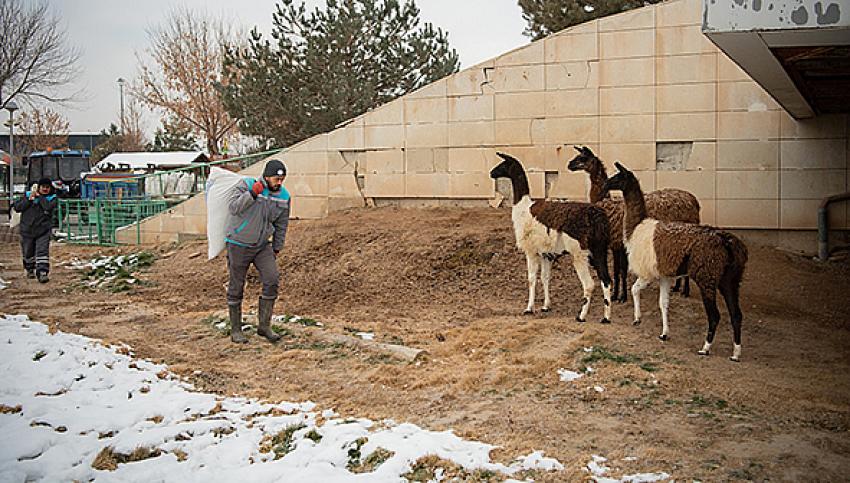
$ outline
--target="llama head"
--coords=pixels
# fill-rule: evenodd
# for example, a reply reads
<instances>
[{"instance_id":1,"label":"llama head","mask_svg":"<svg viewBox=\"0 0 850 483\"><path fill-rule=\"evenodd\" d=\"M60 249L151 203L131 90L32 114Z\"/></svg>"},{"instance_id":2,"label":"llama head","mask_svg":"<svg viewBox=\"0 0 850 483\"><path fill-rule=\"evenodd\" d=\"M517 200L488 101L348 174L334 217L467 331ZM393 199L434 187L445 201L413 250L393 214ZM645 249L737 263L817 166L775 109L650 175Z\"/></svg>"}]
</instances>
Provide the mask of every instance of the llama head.
<instances>
[{"instance_id":1,"label":"llama head","mask_svg":"<svg viewBox=\"0 0 850 483\"><path fill-rule=\"evenodd\" d=\"M640 184L634 174L618 162L614 163L618 171L618 173L607 179L603 186L603 193L607 193L612 190L621 191L626 191L629 187Z\"/></svg>"},{"instance_id":2,"label":"llama head","mask_svg":"<svg viewBox=\"0 0 850 483\"><path fill-rule=\"evenodd\" d=\"M497 155L503 159L501 163L492 169L489 176L494 179L501 178L513 178L517 173L525 171L517 159L505 153L497 152Z\"/></svg>"},{"instance_id":3,"label":"llama head","mask_svg":"<svg viewBox=\"0 0 850 483\"><path fill-rule=\"evenodd\" d=\"M568 163L568 169L571 171L585 171L590 172L602 163L589 148L585 146L579 147L574 145L574 149L579 153Z\"/></svg>"}]
</instances>

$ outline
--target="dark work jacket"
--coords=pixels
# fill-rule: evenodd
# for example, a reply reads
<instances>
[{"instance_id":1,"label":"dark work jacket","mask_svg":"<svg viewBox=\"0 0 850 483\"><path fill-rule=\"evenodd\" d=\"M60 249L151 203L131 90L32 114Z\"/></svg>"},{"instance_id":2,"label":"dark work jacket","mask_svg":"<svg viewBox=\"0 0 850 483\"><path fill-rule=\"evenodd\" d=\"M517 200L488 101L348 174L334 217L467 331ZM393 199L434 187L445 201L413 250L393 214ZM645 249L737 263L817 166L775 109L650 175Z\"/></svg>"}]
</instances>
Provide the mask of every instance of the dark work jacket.
<instances>
[{"instance_id":1,"label":"dark work jacket","mask_svg":"<svg viewBox=\"0 0 850 483\"><path fill-rule=\"evenodd\" d=\"M289 221L291 196L283 186L278 193L271 193L263 179L264 191L259 195L253 195L252 188L256 180L252 178L245 178L243 182L238 183L227 193L229 213L226 226L225 238L226 242L245 247L259 247L266 243L271 236L273 251L280 251L284 245Z\"/></svg>"},{"instance_id":2,"label":"dark work jacket","mask_svg":"<svg viewBox=\"0 0 850 483\"><path fill-rule=\"evenodd\" d=\"M21 218L19 228L21 236L36 238L48 233L52 227L53 213L57 205L57 198L55 194L44 195L40 195L33 200L29 200L30 192L26 192L24 196L15 201L13 206L15 210L21 214Z\"/></svg>"}]
</instances>

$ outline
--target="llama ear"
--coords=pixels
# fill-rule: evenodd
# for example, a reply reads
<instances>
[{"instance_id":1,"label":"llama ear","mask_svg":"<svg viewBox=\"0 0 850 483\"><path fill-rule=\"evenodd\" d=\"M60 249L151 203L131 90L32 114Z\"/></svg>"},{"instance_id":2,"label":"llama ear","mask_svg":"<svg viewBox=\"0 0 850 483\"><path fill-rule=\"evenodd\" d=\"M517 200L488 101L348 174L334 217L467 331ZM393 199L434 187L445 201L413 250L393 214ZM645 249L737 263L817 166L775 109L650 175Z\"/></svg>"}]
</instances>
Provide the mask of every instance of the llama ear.
<instances>
[{"instance_id":1,"label":"llama ear","mask_svg":"<svg viewBox=\"0 0 850 483\"><path fill-rule=\"evenodd\" d=\"M501 158L504 160L508 160L509 158L509 156L507 154L499 152L495 153Z\"/></svg>"},{"instance_id":2,"label":"llama ear","mask_svg":"<svg viewBox=\"0 0 850 483\"><path fill-rule=\"evenodd\" d=\"M614 164L616 168L617 168L619 172L626 172L628 171L623 165L618 162L615 162Z\"/></svg>"},{"instance_id":3,"label":"llama ear","mask_svg":"<svg viewBox=\"0 0 850 483\"><path fill-rule=\"evenodd\" d=\"M584 152L582 150L583 148L574 145L573 147L577 152L582 153Z\"/></svg>"},{"instance_id":4,"label":"llama ear","mask_svg":"<svg viewBox=\"0 0 850 483\"><path fill-rule=\"evenodd\" d=\"M581 148L581 152L586 155L591 157L595 157L595 156L591 149L586 146L585 146Z\"/></svg>"}]
</instances>

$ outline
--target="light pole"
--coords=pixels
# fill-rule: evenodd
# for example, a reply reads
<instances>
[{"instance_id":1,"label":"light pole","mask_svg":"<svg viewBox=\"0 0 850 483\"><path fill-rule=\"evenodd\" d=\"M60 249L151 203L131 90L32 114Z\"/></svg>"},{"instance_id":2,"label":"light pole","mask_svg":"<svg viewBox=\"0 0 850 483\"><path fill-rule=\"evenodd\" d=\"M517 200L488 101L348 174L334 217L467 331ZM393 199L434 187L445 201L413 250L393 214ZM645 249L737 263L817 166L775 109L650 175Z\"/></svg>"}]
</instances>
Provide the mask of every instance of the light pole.
<instances>
[{"instance_id":1,"label":"light pole","mask_svg":"<svg viewBox=\"0 0 850 483\"><path fill-rule=\"evenodd\" d=\"M124 78L120 77L116 80L119 85L120 101L120 114L121 134L125 134L125 129L124 106L124 101L123 90L125 82L126 82Z\"/></svg>"},{"instance_id":2,"label":"light pole","mask_svg":"<svg viewBox=\"0 0 850 483\"><path fill-rule=\"evenodd\" d=\"M12 99L6 104L5 108L9 113L9 149L10 158L9 175L10 179L9 200L9 205L10 209L14 201L14 123L14 113L18 108L17 104ZM10 221L11 219L11 210L10 212Z\"/></svg>"}]
</instances>

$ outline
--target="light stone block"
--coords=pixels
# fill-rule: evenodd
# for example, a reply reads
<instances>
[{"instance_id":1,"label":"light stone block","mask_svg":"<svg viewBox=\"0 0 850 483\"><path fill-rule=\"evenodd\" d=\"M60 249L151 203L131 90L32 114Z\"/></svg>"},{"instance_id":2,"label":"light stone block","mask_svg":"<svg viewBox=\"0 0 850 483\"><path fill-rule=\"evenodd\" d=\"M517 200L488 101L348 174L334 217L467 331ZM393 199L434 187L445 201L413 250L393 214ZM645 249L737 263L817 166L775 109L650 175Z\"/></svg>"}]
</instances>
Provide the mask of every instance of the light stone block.
<instances>
[{"instance_id":1,"label":"light stone block","mask_svg":"<svg viewBox=\"0 0 850 483\"><path fill-rule=\"evenodd\" d=\"M533 199L544 199L546 195L545 190L545 172L528 172L527 174L530 192L530 197Z\"/></svg>"},{"instance_id":2,"label":"light stone block","mask_svg":"<svg viewBox=\"0 0 850 483\"><path fill-rule=\"evenodd\" d=\"M353 174L333 174L328 176L328 197L335 197L344 198L347 197L361 197L361 194L357 184L356 178Z\"/></svg>"},{"instance_id":3,"label":"light stone block","mask_svg":"<svg viewBox=\"0 0 850 483\"><path fill-rule=\"evenodd\" d=\"M716 110L716 85L713 83L705 83L701 84L690 84L657 86L656 90L657 96L656 109L658 113L679 112L712 112Z\"/></svg>"},{"instance_id":4,"label":"light stone block","mask_svg":"<svg viewBox=\"0 0 850 483\"><path fill-rule=\"evenodd\" d=\"M779 197L779 171L742 171L716 171L716 199L773 199Z\"/></svg>"},{"instance_id":5,"label":"light stone block","mask_svg":"<svg viewBox=\"0 0 850 483\"><path fill-rule=\"evenodd\" d=\"M767 111L763 112L718 112L718 129L717 136L718 140L733 140L738 139L743 140L747 139L758 140L778 139L779 135L780 116L778 111Z\"/></svg>"},{"instance_id":6,"label":"light stone block","mask_svg":"<svg viewBox=\"0 0 850 483\"><path fill-rule=\"evenodd\" d=\"M648 86L653 86L655 82L655 59L651 57L643 58L604 60L600 61L599 86L604 87Z\"/></svg>"},{"instance_id":7,"label":"light stone block","mask_svg":"<svg viewBox=\"0 0 850 483\"><path fill-rule=\"evenodd\" d=\"M575 34L566 34L547 37L544 41L545 57L545 63L559 63L573 61L597 60L599 56L598 42L596 33L579 33Z\"/></svg>"},{"instance_id":8,"label":"light stone block","mask_svg":"<svg viewBox=\"0 0 850 483\"><path fill-rule=\"evenodd\" d=\"M314 152L308 152L288 151L283 157L283 161L287 167L287 175L310 174L326 174L328 171L328 151ZM261 175L261 172L256 175Z\"/></svg>"},{"instance_id":9,"label":"light stone block","mask_svg":"<svg viewBox=\"0 0 850 483\"><path fill-rule=\"evenodd\" d=\"M728 170L776 170L779 166L779 141L774 139L769 141L718 141L717 146L717 169Z\"/></svg>"},{"instance_id":10,"label":"light stone block","mask_svg":"<svg viewBox=\"0 0 850 483\"><path fill-rule=\"evenodd\" d=\"M536 65L517 66L507 67L497 67L494 71L492 77L492 86L497 93L506 92L541 91L545 89L545 67L541 64Z\"/></svg>"},{"instance_id":11,"label":"light stone block","mask_svg":"<svg viewBox=\"0 0 850 483\"><path fill-rule=\"evenodd\" d=\"M367 126L364 131L365 149L400 148L404 146L405 138L404 125L391 125L389 126Z\"/></svg>"},{"instance_id":12,"label":"light stone block","mask_svg":"<svg viewBox=\"0 0 850 483\"><path fill-rule=\"evenodd\" d=\"M448 87L447 79L444 78L431 83L405 96L406 99L432 98L436 97L438 98L447 96Z\"/></svg>"},{"instance_id":13,"label":"light stone block","mask_svg":"<svg viewBox=\"0 0 850 483\"><path fill-rule=\"evenodd\" d=\"M381 150L367 151L365 155L365 171L368 173L377 174L404 173L405 169L405 164L404 151L400 149L390 149L386 150Z\"/></svg>"},{"instance_id":14,"label":"light stone block","mask_svg":"<svg viewBox=\"0 0 850 483\"><path fill-rule=\"evenodd\" d=\"M646 29L644 30L624 30L599 34L600 54L600 59L634 58L635 57L652 57L655 53L655 29Z\"/></svg>"},{"instance_id":15,"label":"light stone block","mask_svg":"<svg viewBox=\"0 0 850 483\"><path fill-rule=\"evenodd\" d=\"M287 152L305 152L326 151L328 148L328 134L318 134L300 142L288 149Z\"/></svg>"},{"instance_id":16,"label":"light stone block","mask_svg":"<svg viewBox=\"0 0 850 483\"><path fill-rule=\"evenodd\" d=\"M434 159L434 149L423 148L421 149L408 149L404 151L405 161L405 173L433 173L436 171Z\"/></svg>"},{"instance_id":17,"label":"light stone block","mask_svg":"<svg viewBox=\"0 0 850 483\"><path fill-rule=\"evenodd\" d=\"M452 97L448 99L448 117L450 122L489 120L494 119L495 107L495 95L472 95L474 96Z\"/></svg>"},{"instance_id":18,"label":"light stone block","mask_svg":"<svg viewBox=\"0 0 850 483\"><path fill-rule=\"evenodd\" d=\"M695 142L692 146L691 154L687 161L686 166L686 170L715 170L716 168L717 151L715 142Z\"/></svg>"},{"instance_id":19,"label":"light stone block","mask_svg":"<svg viewBox=\"0 0 850 483\"><path fill-rule=\"evenodd\" d=\"M461 174L451 174L449 178L450 186L450 196L457 198L492 198L495 192L495 181L489 177L489 173L463 173Z\"/></svg>"},{"instance_id":20,"label":"light stone block","mask_svg":"<svg viewBox=\"0 0 850 483\"><path fill-rule=\"evenodd\" d=\"M365 141L364 127L360 126L348 126L336 129L328 134L328 148L332 150L338 150L342 149L349 150L360 150L364 149Z\"/></svg>"},{"instance_id":21,"label":"light stone block","mask_svg":"<svg viewBox=\"0 0 850 483\"><path fill-rule=\"evenodd\" d=\"M403 197L405 194L405 174L401 173L385 174L376 174L368 172L365 175L363 192L366 197Z\"/></svg>"},{"instance_id":22,"label":"light stone block","mask_svg":"<svg viewBox=\"0 0 850 483\"><path fill-rule=\"evenodd\" d=\"M658 85L715 82L717 75L717 58L718 54L711 53L709 54L701 54L674 56L660 56L656 58L656 79Z\"/></svg>"},{"instance_id":23,"label":"light stone block","mask_svg":"<svg viewBox=\"0 0 850 483\"><path fill-rule=\"evenodd\" d=\"M755 111L777 110L781 108L757 83L750 81L742 81L740 82L721 82L718 86L718 92L717 109L723 111L732 111L736 110Z\"/></svg>"},{"instance_id":24,"label":"light stone block","mask_svg":"<svg viewBox=\"0 0 850 483\"><path fill-rule=\"evenodd\" d=\"M545 68L546 78L546 90L574 89L594 89L599 86L599 61L590 61L588 62L579 62L557 63L546 64Z\"/></svg>"},{"instance_id":25,"label":"light stone block","mask_svg":"<svg viewBox=\"0 0 850 483\"><path fill-rule=\"evenodd\" d=\"M650 7L648 8L637 8L628 11L606 16L599 19L599 32L614 32L639 29L653 29L655 26L655 8Z\"/></svg>"},{"instance_id":26,"label":"light stone block","mask_svg":"<svg viewBox=\"0 0 850 483\"><path fill-rule=\"evenodd\" d=\"M352 174L357 166L363 166L365 159L365 151L328 151L328 174Z\"/></svg>"},{"instance_id":27,"label":"light stone block","mask_svg":"<svg viewBox=\"0 0 850 483\"><path fill-rule=\"evenodd\" d=\"M699 199L700 209L700 223L703 224L714 226L717 224L716 217L716 200L712 199Z\"/></svg>"},{"instance_id":28,"label":"light stone block","mask_svg":"<svg viewBox=\"0 0 850 483\"><path fill-rule=\"evenodd\" d=\"M721 82L730 81L752 81L752 78L731 59L725 54L725 53L719 52L717 55L717 71L718 73L717 80Z\"/></svg>"},{"instance_id":29,"label":"light stone block","mask_svg":"<svg viewBox=\"0 0 850 483\"><path fill-rule=\"evenodd\" d=\"M448 145L453 146L491 146L495 144L495 127L493 122L485 121L479 122L468 122L452 123L448 132Z\"/></svg>"},{"instance_id":30,"label":"light stone block","mask_svg":"<svg viewBox=\"0 0 850 483\"><path fill-rule=\"evenodd\" d=\"M694 25L692 26L666 27L660 27L655 30L656 34L656 52L657 56L675 55L709 53L716 53L718 50L707 37L702 34L700 25Z\"/></svg>"},{"instance_id":31,"label":"light stone block","mask_svg":"<svg viewBox=\"0 0 850 483\"><path fill-rule=\"evenodd\" d=\"M449 96L457 96L480 95L484 93L482 86L490 82L494 68L493 65L485 65L471 67L461 71L447 78L447 92Z\"/></svg>"},{"instance_id":32,"label":"light stone block","mask_svg":"<svg viewBox=\"0 0 850 483\"><path fill-rule=\"evenodd\" d=\"M495 116L497 120L508 119L518 119L539 117L543 117L545 113L545 97L544 92L524 92L520 93L499 93L495 95Z\"/></svg>"},{"instance_id":33,"label":"light stone block","mask_svg":"<svg viewBox=\"0 0 850 483\"><path fill-rule=\"evenodd\" d=\"M639 87L607 88L599 88L599 111L601 115L638 114L653 114L655 111L655 88L651 86L643 86Z\"/></svg>"},{"instance_id":34,"label":"light stone block","mask_svg":"<svg viewBox=\"0 0 850 483\"><path fill-rule=\"evenodd\" d=\"M644 193L654 191L659 188L656 181L656 176L657 172L653 170L651 171L635 171L633 172L635 176L638 180L641 187ZM622 197L620 196L622 195L618 193L612 196ZM617 171L616 170L612 171L608 171L612 173Z\"/></svg>"},{"instance_id":35,"label":"light stone block","mask_svg":"<svg viewBox=\"0 0 850 483\"><path fill-rule=\"evenodd\" d=\"M312 175L288 176L286 181L287 187L295 196L326 196L328 193L328 176L326 175Z\"/></svg>"},{"instance_id":36,"label":"light stone block","mask_svg":"<svg viewBox=\"0 0 850 483\"><path fill-rule=\"evenodd\" d=\"M657 26L662 27L692 25L702 25L702 2L699 0L684 0L682 1L674 1L661 3L657 5L656 10Z\"/></svg>"},{"instance_id":37,"label":"light stone block","mask_svg":"<svg viewBox=\"0 0 850 483\"><path fill-rule=\"evenodd\" d=\"M657 189L670 188L676 188L688 191L700 199L711 199L715 198L715 172L711 171L657 171L656 175Z\"/></svg>"},{"instance_id":38,"label":"light stone block","mask_svg":"<svg viewBox=\"0 0 850 483\"><path fill-rule=\"evenodd\" d=\"M494 153L501 152L510 155L519 160L525 170L542 171L547 170L547 162L549 155L549 151L546 147L540 146L527 146L523 147L509 146L498 146L488 154L486 167L484 171L488 172L503 160Z\"/></svg>"},{"instance_id":39,"label":"light stone block","mask_svg":"<svg viewBox=\"0 0 850 483\"><path fill-rule=\"evenodd\" d=\"M494 122L494 136L497 143L508 145L528 145L532 143L532 123L535 122L530 119L522 119L520 120L506 120Z\"/></svg>"},{"instance_id":40,"label":"light stone block","mask_svg":"<svg viewBox=\"0 0 850 483\"><path fill-rule=\"evenodd\" d=\"M452 173L467 173L471 172L476 173L488 172L495 159L499 159L492 148L448 148L448 170Z\"/></svg>"},{"instance_id":41,"label":"light stone block","mask_svg":"<svg viewBox=\"0 0 850 483\"><path fill-rule=\"evenodd\" d=\"M658 141L708 141L716 139L715 120L715 113L680 113L658 114L657 119L658 130L657 135Z\"/></svg>"},{"instance_id":42,"label":"light stone block","mask_svg":"<svg viewBox=\"0 0 850 483\"><path fill-rule=\"evenodd\" d=\"M507 66L527 65L534 64L540 64L544 63L544 41L537 41L506 53L496 58L495 63L496 67Z\"/></svg>"},{"instance_id":43,"label":"light stone block","mask_svg":"<svg viewBox=\"0 0 850 483\"><path fill-rule=\"evenodd\" d=\"M399 98L388 103L380 106L364 114L364 121L366 126L387 125L394 125L404 123L404 103L403 98Z\"/></svg>"},{"instance_id":44,"label":"light stone block","mask_svg":"<svg viewBox=\"0 0 850 483\"><path fill-rule=\"evenodd\" d=\"M597 143L599 136L599 117L593 116L587 117L579 117L551 118L532 122L532 140L533 144L582 144Z\"/></svg>"},{"instance_id":45,"label":"light stone block","mask_svg":"<svg viewBox=\"0 0 850 483\"><path fill-rule=\"evenodd\" d=\"M411 197L423 197L427 198L442 197L446 197L450 195L450 179L451 175L444 173L435 173L431 174L407 174L405 182L406 188L406 196Z\"/></svg>"},{"instance_id":46,"label":"light stone block","mask_svg":"<svg viewBox=\"0 0 850 483\"><path fill-rule=\"evenodd\" d=\"M321 219L326 217L328 213L328 198L323 196L321 197L300 197L294 201L291 216L291 218L304 219Z\"/></svg>"},{"instance_id":47,"label":"light stone block","mask_svg":"<svg viewBox=\"0 0 850 483\"><path fill-rule=\"evenodd\" d=\"M781 170L780 175L780 185L783 199L819 199L847 191L846 184L847 170Z\"/></svg>"},{"instance_id":48,"label":"light stone block","mask_svg":"<svg viewBox=\"0 0 850 483\"><path fill-rule=\"evenodd\" d=\"M405 113L405 118L408 124L435 123L446 123L448 120L448 99L444 97L441 98L404 99Z\"/></svg>"},{"instance_id":49,"label":"light stone block","mask_svg":"<svg viewBox=\"0 0 850 483\"><path fill-rule=\"evenodd\" d=\"M779 142L782 168L825 169L842 169L847 167L847 143L845 139L784 139Z\"/></svg>"},{"instance_id":50,"label":"light stone block","mask_svg":"<svg viewBox=\"0 0 850 483\"><path fill-rule=\"evenodd\" d=\"M847 116L838 114L822 115L810 119L796 120L783 110L780 114L781 129L780 134L783 139L794 138L794 139L813 138L844 138L847 134Z\"/></svg>"},{"instance_id":51,"label":"light stone block","mask_svg":"<svg viewBox=\"0 0 850 483\"><path fill-rule=\"evenodd\" d=\"M600 118L600 142L605 143L615 143L646 142L655 140L655 120L653 115L620 115L618 116L609 116Z\"/></svg>"},{"instance_id":52,"label":"light stone block","mask_svg":"<svg viewBox=\"0 0 850 483\"><path fill-rule=\"evenodd\" d=\"M406 140L406 148L435 147L446 146L448 142L448 124L410 124L405 126Z\"/></svg>"},{"instance_id":53,"label":"light stone block","mask_svg":"<svg viewBox=\"0 0 850 483\"><path fill-rule=\"evenodd\" d=\"M716 200L716 225L723 228L779 228L779 200Z\"/></svg>"},{"instance_id":54,"label":"light stone block","mask_svg":"<svg viewBox=\"0 0 850 483\"><path fill-rule=\"evenodd\" d=\"M589 115L596 115L599 111L599 89L587 89L548 91L545 94L545 117L563 117Z\"/></svg>"},{"instance_id":55,"label":"light stone block","mask_svg":"<svg viewBox=\"0 0 850 483\"><path fill-rule=\"evenodd\" d=\"M550 198L566 199L567 200L584 202L588 201L589 183L587 175L583 172L579 173L567 171L560 171L556 182L551 186L548 194Z\"/></svg>"},{"instance_id":56,"label":"light stone block","mask_svg":"<svg viewBox=\"0 0 850 483\"><path fill-rule=\"evenodd\" d=\"M810 200L780 200L780 228L785 229L817 229L818 217L818 210L821 200L815 199ZM846 204L837 203L830 206L828 214L828 224L830 229L839 229L847 227L846 220Z\"/></svg>"},{"instance_id":57,"label":"light stone block","mask_svg":"<svg viewBox=\"0 0 850 483\"><path fill-rule=\"evenodd\" d=\"M596 152L600 159L605 160L613 169L613 162L617 161L632 170L654 170L656 163L655 143L619 143L617 144L601 144L598 152ZM616 170L608 170L609 175L616 173Z\"/></svg>"}]
</instances>

